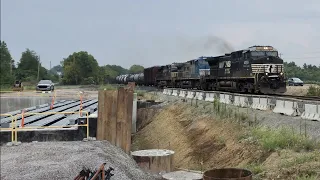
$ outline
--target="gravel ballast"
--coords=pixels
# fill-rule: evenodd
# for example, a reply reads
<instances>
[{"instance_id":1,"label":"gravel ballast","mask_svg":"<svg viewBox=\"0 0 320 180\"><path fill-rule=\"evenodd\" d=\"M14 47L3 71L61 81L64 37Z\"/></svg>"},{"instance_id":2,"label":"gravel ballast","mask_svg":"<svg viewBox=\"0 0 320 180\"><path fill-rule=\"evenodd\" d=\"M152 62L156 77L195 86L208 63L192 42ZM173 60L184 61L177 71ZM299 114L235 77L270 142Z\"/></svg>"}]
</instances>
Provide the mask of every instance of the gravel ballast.
<instances>
[{"instance_id":1,"label":"gravel ballast","mask_svg":"<svg viewBox=\"0 0 320 180\"><path fill-rule=\"evenodd\" d=\"M112 166L115 170L113 171L114 175L110 178L113 180L151 180L156 179L154 175L147 174L140 169L133 159L119 148L112 145L106 141L89 141L85 142L81 141L74 141L70 142L43 142L23 143L17 146L1 146L1 179L5 180L18 179L22 179L26 180L31 179L45 179L70 180L77 176L83 167L90 168L92 171L99 168L102 163L106 163L105 170Z\"/></svg>"}]
</instances>

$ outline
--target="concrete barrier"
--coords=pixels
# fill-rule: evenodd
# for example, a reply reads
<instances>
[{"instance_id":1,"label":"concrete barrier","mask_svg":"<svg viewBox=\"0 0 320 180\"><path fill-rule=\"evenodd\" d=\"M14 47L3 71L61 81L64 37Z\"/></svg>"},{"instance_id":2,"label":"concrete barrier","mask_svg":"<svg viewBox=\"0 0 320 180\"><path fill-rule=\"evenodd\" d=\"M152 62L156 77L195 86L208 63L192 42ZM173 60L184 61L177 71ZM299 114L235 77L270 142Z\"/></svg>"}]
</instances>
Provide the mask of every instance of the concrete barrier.
<instances>
[{"instance_id":1,"label":"concrete barrier","mask_svg":"<svg viewBox=\"0 0 320 180\"><path fill-rule=\"evenodd\" d=\"M205 95L205 101L213 102L214 100L214 96L215 94L211 92L206 92Z\"/></svg>"},{"instance_id":2,"label":"concrete barrier","mask_svg":"<svg viewBox=\"0 0 320 180\"><path fill-rule=\"evenodd\" d=\"M137 93L134 93L133 100L132 116L132 131L130 132L135 133L136 133L136 129L137 115Z\"/></svg>"},{"instance_id":3,"label":"concrete barrier","mask_svg":"<svg viewBox=\"0 0 320 180\"><path fill-rule=\"evenodd\" d=\"M195 98L198 100L204 100L204 92L198 91L196 91Z\"/></svg>"},{"instance_id":4,"label":"concrete barrier","mask_svg":"<svg viewBox=\"0 0 320 180\"><path fill-rule=\"evenodd\" d=\"M185 98L187 94L186 90L180 90L179 97L181 97Z\"/></svg>"},{"instance_id":5,"label":"concrete barrier","mask_svg":"<svg viewBox=\"0 0 320 180\"><path fill-rule=\"evenodd\" d=\"M172 89L167 89L167 95L171 95L172 93Z\"/></svg>"},{"instance_id":6,"label":"concrete barrier","mask_svg":"<svg viewBox=\"0 0 320 180\"><path fill-rule=\"evenodd\" d=\"M233 104L236 106L243 107L248 107L249 105L248 97L244 96L234 96L234 100Z\"/></svg>"},{"instance_id":7,"label":"concrete barrier","mask_svg":"<svg viewBox=\"0 0 320 180\"><path fill-rule=\"evenodd\" d=\"M195 92L193 91L187 91L187 98L192 99L195 97Z\"/></svg>"},{"instance_id":8,"label":"concrete barrier","mask_svg":"<svg viewBox=\"0 0 320 180\"><path fill-rule=\"evenodd\" d=\"M253 109L264 110L274 109L272 111L275 113L284 114L290 116L297 116L301 115L301 119L306 119L320 121L320 105L314 104L306 104L302 101L288 100L279 99L270 97L263 96L265 97L254 96L250 97L246 96L225 94L226 93L219 93L220 102L227 104L232 104L236 106L245 107L249 107ZM206 101L213 102L215 98L215 92L194 91L190 90L168 89L164 89L163 94L181 97L189 99L205 100ZM231 101L231 97L233 97L233 102ZM270 105L275 106L273 109ZM303 108L304 104L304 111L302 114Z\"/></svg>"},{"instance_id":9,"label":"concrete barrier","mask_svg":"<svg viewBox=\"0 0 320 180\"><path fill-rule=\"evenodd\" d=\"M301 116L302 119L306 119L311 120L320 121L320 105L310 104L305 104L304 107L305 105L304 111Z\"/></svg>"},{"instance_id":10,"label":"concrete barrier","mask_svg":"<svg viewBox=\"0 0 320 180\"><path fill-rule=\"evenodd\" d=\"M298 109L298 105L297 102L281 100L276 100L276 105L274 109L273 110L274 113L284 114L290 116L297 116L301 114Z\"/></svg>"},{"instance_id":11,"label":"concrete barrier","mask_svg":"<svg viewBox=\"0 0 320 180\"><path fill-rule=\"evenodd\" d=\"M220 103L231 104L231 100L230 97L232 97L228 94L220 94L219 98L220 96Z\"/></svg>"},{"instance_id":12,"label":"concrete barrier","mask_svg":"<svg viewBox=\"0 0 320 180\"><path fill-rule=\"evenodd\" d=\"M179 90L175 89L173 89L172 92L172 96L178 96L179 92Z\"/></svg>"},{"instance_id":13,"label":"concrete barrier","mask_svg":"<svg viewBox=\"0 0 320 180\"><path fill-rule=\"evenodd\" d=\"M252 100L251 108L254 109L262 110L266 110L270 109L268 107L268 98L253 97Z\"/></svg>"},{"instance_id":14,"label":"concrete barrier","mask_svg":"<svg viewBox=\"0 0 320 180\"><path fill-rule=\"evenodd\" d=\"M167 89L163 89L163 94L167 94Z\"/></svg>"}]
</instances>

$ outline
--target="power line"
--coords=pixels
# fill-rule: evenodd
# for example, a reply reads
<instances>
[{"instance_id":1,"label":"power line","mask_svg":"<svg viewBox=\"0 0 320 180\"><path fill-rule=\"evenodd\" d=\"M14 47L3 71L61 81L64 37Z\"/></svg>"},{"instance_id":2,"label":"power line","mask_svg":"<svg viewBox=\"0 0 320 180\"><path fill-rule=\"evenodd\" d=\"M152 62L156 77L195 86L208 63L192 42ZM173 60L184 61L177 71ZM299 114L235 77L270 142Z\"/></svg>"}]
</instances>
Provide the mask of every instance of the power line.
<instances>
[{"instance_id":1,"label":"power line","mask_svg":"<svg viewBox=\"0 0 320 180\"><path fill-rule=\"evenodd\" d=\"M318 57L282 57L285 59L307 59L320 58L320 56L316 56Z\"/></svg>"}]
</instances>

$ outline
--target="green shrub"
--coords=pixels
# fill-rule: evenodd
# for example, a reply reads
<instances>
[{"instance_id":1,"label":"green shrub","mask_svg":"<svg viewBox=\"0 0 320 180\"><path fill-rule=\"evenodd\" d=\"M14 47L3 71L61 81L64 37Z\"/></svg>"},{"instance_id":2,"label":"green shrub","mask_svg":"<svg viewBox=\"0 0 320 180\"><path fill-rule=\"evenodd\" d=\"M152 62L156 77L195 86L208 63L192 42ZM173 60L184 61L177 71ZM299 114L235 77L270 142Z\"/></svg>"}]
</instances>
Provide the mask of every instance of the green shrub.
<instances>
[{"instance_id":1,"label":"green shrub","mask_svg":"<svg viewBox=\"0 0 320 180\"><path fill-rule=\"evenodd\" d=\"M307 93L307 96L319 96L320 98L320 87L310 86Z\"/></svg>"}]
</instances>

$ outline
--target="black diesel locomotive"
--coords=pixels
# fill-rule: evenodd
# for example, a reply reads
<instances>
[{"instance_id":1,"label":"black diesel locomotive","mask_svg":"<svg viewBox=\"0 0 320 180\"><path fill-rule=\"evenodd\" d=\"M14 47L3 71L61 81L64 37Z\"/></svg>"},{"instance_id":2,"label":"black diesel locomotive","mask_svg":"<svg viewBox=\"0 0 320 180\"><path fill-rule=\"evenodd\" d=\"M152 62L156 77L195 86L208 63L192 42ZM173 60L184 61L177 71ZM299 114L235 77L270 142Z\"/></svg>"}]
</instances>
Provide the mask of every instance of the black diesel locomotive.
<instances>
[{"instance_id":1,"label":"black diesel locomotive","mask_svg":"<svg viewBox=\"0 0 320 180\"><path fill-rule=\"evenodd\" d=\"M146 68L142 74L136 75L121 75L116 78L117 81L121 83L125 83L133 81L141 85L157 86L161 88L165 87L194 89L195 88L201 90L214 90L236 92L240 92L270 94L280 94L286 92L286 85L284 73L283 60L280 58L277 50L271 46L253 46L246 49L232 52L221 56L211 57L203 57L182 63L174 63L169 65ZM134 77L139 77L136 82Z\"/></svg>"}]
</instances>

